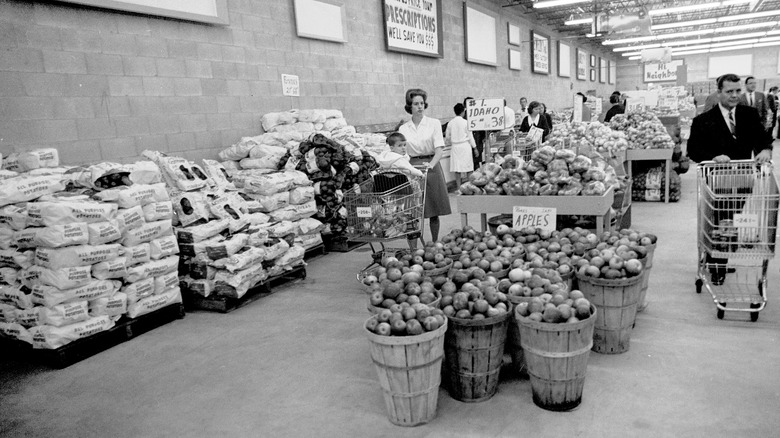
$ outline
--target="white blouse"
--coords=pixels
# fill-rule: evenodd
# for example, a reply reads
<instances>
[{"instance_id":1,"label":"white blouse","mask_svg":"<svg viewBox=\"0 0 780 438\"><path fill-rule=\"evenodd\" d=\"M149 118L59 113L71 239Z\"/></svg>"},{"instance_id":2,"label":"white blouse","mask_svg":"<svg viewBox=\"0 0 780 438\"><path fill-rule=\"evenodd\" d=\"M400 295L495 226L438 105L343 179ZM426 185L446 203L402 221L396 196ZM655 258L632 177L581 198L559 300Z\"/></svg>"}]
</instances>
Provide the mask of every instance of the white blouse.
<instances>
[{"instance_id":1,"label":"white blouse","mask_svg":"<svg viewBox=\"0 0 780 438\"><path fill-rule=\"evenodd\" d=\"M457 116L450 120L447 126L445 136L448 141L452 144L469 143L472 147L476 147L475 141L472 133L468 129L467 121L459 116Z\"/></svg>"},{"instance_id":2,"label":"white blouse","mask_svg":"<svg viewBox=\"0 0 780 438\"><path fill-rule=\"evenodd\" d=\"M440 148L445 146L440 120L424 116L417 127L412 120L408 121L399 128L399 132L404 135L407 141L407 153L412 157L434 155L436 148Z\"/></svg>"}]
</instances>

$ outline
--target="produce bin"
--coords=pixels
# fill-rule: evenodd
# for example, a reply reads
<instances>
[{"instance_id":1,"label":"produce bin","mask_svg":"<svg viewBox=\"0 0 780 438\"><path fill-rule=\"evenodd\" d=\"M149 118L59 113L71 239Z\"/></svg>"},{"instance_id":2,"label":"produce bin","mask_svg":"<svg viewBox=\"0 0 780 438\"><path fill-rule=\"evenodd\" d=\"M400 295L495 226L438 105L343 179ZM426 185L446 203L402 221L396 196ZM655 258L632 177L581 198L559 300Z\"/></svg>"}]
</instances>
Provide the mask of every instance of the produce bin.
<instances>
[{"instance_id":1,"label":"produce bin","mask_svg":"<svg viewBox=\"0 0 780 438\"><path fill-rule=\"evenodd\" d=\"M503 224L509 226L510 228L513 227L513 214L501 214L503 215L494 216L488 219L488 225L490 232L496 235L498 226Z\"/></svg>"},{"instance_id":2,"label":"produce bin","mask_svg":"<svg viewBox=\"0 0 780 438\"><path fill-rule=\"evenodd\" d=\"M402 426L414 426L427 423L436 416L438 393L441 380L441 366L444 349L444 337L448 325L446 320L437 330L414 336L381 336L364 329L370 342L370 352L383 392L388 418L394 424Z\"/></svg>"},{"instance_id":3,"label":"produce bin","mask_svg":"<svg viewBox=\"0 0 780 438\"><path fill-rule=\"evenodd\" d=\"M576 408L581 402L589 355L594 342L594 323L598 316L597 310L591 303L591 315L588 319L575 323L554 324L534 321L515 313L515 322L519 330L528 374L530 378L534 403L541 408L553 411L566 411Z\"/></svg>"},{"instance_id":4,"label":"produce bin","mask_svg":"<svg viewBox=\"0 0 780 438\"><path fill-rule=\"evenodd\" d=\"M596 319L593 340L593 351L606 354L618 354L629 350L631 333L635 320L638 301L642 283L642 275L623 279L606 279L584 276L577 273L579 287L586 297L598 310L598 315Z\"/></svg>"},{"instance_id":5,"label":"produce bin","mask_svg":"<svg viewBox=\"0 0 780 438\"><path fill-rule=\"evenodd\" d=\"M506 348L512 359L512 366L517 373L522 374L526 373L526 364L524 359L524 355L521 342L521 336L519 328L515 321L511 320L509 324L506 344ZM507 295L507 298L515 308L520 302L529 302L531 297L512 295Z\"/></svg>"},{"instance_id":6,"label":"produce bin","mask_svg":"<svg viewBox=\"0 0 780 438\"><path fill-rule=\"evenodd\" d=\"M452 397L462 402L478 402L490 399L497 391L511 311L501 315L481 320L474 320L449 318L450 325L445 337L446 371L449 377L449 391Z\"/></svg>"}]
</instances>

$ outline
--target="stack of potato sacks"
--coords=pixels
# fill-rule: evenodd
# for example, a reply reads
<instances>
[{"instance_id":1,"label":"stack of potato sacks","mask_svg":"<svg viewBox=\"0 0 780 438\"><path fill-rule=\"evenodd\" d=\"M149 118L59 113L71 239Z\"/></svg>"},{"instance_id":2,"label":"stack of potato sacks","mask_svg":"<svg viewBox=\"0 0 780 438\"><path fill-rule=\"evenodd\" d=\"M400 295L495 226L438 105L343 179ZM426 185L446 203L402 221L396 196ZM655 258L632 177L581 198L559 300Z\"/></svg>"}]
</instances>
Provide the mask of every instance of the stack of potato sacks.
<instances>
[{"instance_id":1,"label":"stack of potato sacks","mask_svg":"<svg viewBox=\"0 0 780 438\"><path fill-rule=\"evenodd\" d=\"M54 349L81 338L110 329L123 315L133 318L182 301L177 277L178 249L172 227L172 206L156 166L143 162L130 165L103 163L85 168L58 168L56 159L51 159L44 165L0 182L0 282L0 331L7 336L31 343L34 348Z\"/></svg>"},{"instance_id":2,"label":"stack of potato sacks","mask_svg":"<svg viewBox=\"0 0 780 438\"><path fill-rule=\"evenodd\" d=\"M318 240L321 223L299 220L313 213L313 196L309 182L304 175L290 172L277 172L273 174L247 174L231 178L226 168L215 160L203 160L202 167L188 160L147 151L143 154L156 163L162 172L172 199L177 221L176 234L182 254L182 262L179 269L181 282L188 293L208 297L214 294L239 299L260 282L303 263L305 248L295 242L297 234L316 235ZM308 199L312 199L311 206L304 206Z\"/></svg>"}]
</instances>

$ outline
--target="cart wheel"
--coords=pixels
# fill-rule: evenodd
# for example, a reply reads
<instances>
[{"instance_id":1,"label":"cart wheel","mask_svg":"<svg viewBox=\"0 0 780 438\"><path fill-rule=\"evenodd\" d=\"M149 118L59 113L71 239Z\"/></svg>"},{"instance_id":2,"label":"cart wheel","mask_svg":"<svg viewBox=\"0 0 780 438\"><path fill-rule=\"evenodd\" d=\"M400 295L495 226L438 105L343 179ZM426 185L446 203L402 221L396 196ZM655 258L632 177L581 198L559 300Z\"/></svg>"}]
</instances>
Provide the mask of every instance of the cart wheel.
<instances>
[{"instance_id":1,"label":"cart wheel","mask_svg":"<svg viewBox=\"0 0 780 438\"><path fill-rule=\"evenodd\" d=\"M721 309L717 309L717 318L722 320L724 317L725 311Z\"/></svg>"},{"instance_id":2,"label":"cart wheel","mask_svg":"<svg viewBox=\"0 0 780 438\"><path fill-rule=\"evenodd\" d=\"M703 282L701 279L697 279L695 283L696 289L696 293L699 294L701 293Z\"/></svg>"},{"instance_id":3,"label":"cart wheel","mask_svg":"<svg viewBox=\"0 0 780 438\"><path fill-rule=\"evenodd\" d=\"M758 319L760 311L750 312L750 317L752 322L756 322ZM760 306L760 304L756 303L751 303L750 306L752 308L759 308Z\"/></svg>"}]
</instances>

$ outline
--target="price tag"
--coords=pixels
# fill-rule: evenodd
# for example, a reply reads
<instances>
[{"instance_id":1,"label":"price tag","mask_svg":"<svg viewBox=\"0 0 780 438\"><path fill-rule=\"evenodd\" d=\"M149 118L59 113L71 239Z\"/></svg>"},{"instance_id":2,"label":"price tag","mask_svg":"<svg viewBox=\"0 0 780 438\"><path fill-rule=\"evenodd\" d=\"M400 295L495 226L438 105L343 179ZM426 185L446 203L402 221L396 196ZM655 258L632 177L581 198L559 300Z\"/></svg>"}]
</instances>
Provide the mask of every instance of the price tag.
<instances>
[{"instance_id":1,"label":"price tag","mask_svg":"<svg viewBox=\"0 0 780 438\"><path fill-rule=\"evenodd\" d=\"M469 99L466 103L468 126L468 131L479 131L504 130L504 99Z\"/></svg>"},{"instance_id":2,"label":"price tag","mask_svg":"<svg viewBox=\"0 0 780 438\"><path fill-rule=\"evenodd\" d=\"M626 100L626 107L625 109L626 113L630 113L639 112L643 111L645 106L645 101L643 97L638 98L630 98Z\"/></svg>"},{"instance_id":3,"label":"price tag","mask_svg":"<svg viewBox=\"0 0 780 438\"><path fill-rule=\"evenodd\" d=\"M370 207L356 207L357 215L358 217L363 218L368 218L372 217L372 208Z\"/></svg>"},{"instance_id":4,"label":"price tag","mask_svg":"<svg viewBox=\"0 0 780 438\"><path fill-rule=\"evenodd\" d=\"M758 214L733 214L733 221L735 227L742 228L749 228L747 227L757 228L759 225Z\"/></svg>"},{"instance_id":5,"label":"price tag","mask_svg":"<svg viewBox=\"0 0 780 438\"><path fill-rule=\"evenodd\" d=\"M281 76L283 88L283 96L300 96L300 92L299 77L295 75L282 74Z\"/></svg>"},{"instance_id":6,"label":"price tag","mask_svg":"<svg viewBox=\"0 0 780 438\"><path fill-rule=\"evenodd\" d=\"M527 227L538 228L548 231L555 231L557 216L555 208L517 206L513 206L513 227L516 231Z\"/></svg>"},{"instance_id":7,"label":"price tag","mask_svg":"<svg viewBox=\"0 0 780 438\"><path fill-rule=\"evenodd\" d=\"M489 152L493 154L498 153L498 147L491 147Z\"/></svg>"}]
</instances>

